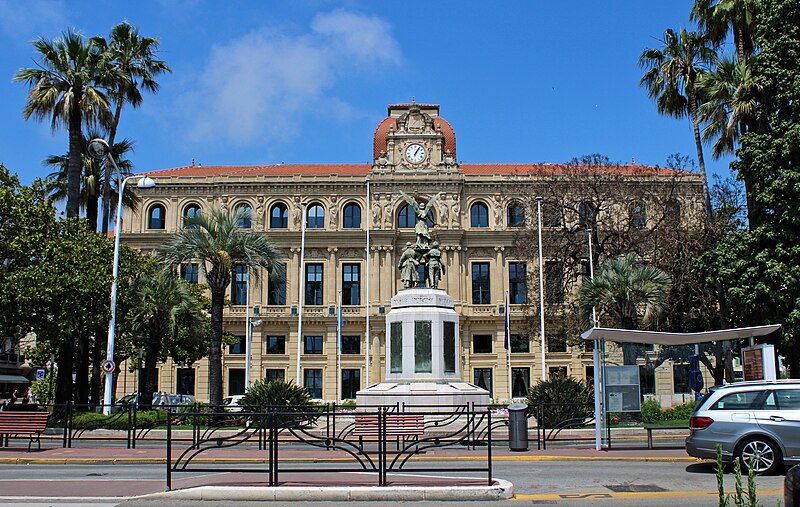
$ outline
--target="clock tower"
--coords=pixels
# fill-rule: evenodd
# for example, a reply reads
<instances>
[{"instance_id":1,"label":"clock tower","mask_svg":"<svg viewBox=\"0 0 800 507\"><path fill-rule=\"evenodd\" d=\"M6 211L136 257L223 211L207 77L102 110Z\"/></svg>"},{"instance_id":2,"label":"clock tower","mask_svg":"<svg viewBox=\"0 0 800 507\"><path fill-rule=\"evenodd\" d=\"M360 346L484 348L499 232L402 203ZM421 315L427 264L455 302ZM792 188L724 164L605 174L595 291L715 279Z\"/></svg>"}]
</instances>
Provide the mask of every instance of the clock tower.
<instances>
[{"instance_id":1,"label":"clock tower","mask_svg":"<svg viewBox=\"0 0 800 507\"><path fill-rule=\"evenodd\" d=\"M411 103L388 106L388 117L381 122L375 132L374 145L374 170L396 172L433 172L457 170L454 132L449 123L439 115L439 105L431 104L419 104L412 98Z\"/></svg>"}]
</instances>

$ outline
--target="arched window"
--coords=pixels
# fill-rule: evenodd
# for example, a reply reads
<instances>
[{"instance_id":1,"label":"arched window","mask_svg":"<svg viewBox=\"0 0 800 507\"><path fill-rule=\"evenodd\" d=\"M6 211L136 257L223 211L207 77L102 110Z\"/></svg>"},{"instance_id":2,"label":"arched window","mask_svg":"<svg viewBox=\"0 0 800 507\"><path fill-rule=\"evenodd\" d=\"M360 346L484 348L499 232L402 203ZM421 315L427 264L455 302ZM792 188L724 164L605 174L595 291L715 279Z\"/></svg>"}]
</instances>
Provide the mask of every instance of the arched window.
<instances>
[{"instance_id":1,"label":"arched window","mask_svg":"<svg viewBox=\"0 0 800 507\"><path fill-rule=\"evenodd\" d=\"M520 227L524 226L525 216L524 209L521 204L517 202L513 202L508 206L507 213L507 227Z\"/></svg>"},{"instance_id":2,"label":"arched window","mask_svg":"<svg viewBox=\"0 0 800 507\"><path fill-rule=\"evenodd\" d=\"M325 215L324 208L319 204L314 204L308 207L307 216L307 220L306 227L314 229L318 228L320 229L324 228L324 223Z\"/></svg>"},{"instance_id":3,"label":"arched window","mask_svg":"<svg viewBox=\"0 0 800 507\"><path fill-rule=\"evenodd\" d=\"M156 204L150 208L148 215L148 229L165 229L165 210L164 206L160 204Z\"/></svg>"},{"instance_id":4,"label":"arched window","mask_svg":"<svg viewBox=\"0 0 800 507\"><path fill-rule=\"evenodd\" d=\"M563 218L562 207L556 201L544 201L542 204L542 219L543 227L556 228L561 227L563 223Z\"/></svg>"},{"instance_id":5,"label":"arched window","mask_svg":"<svg viewBox=\"0 0 800 507\"><path fill-rule=\"evenodd\" d=\"M408 203L400 211L398 218L398 228L415 228L417 220L417 215ZM429 210L426 219L427 225L432 228L434 220L432 212Z\"/></svg>"},{"instance_id":6,"label":"arched window","mask_svg":"<svg viewBox=\"0 0 800 507\"><path fill-rule=\"evenodd\" d=\"M243 213L241 217L237 222L237 227L244 229L250 229L252 226L252 208L248 204L244 203L242 204L238 204L235 208L235 212Z\"/></svg>"},{"instance_id":7,"label":"arched window","mask_svg":"<svg viewBox=\"0 0 800 507\"><path fill-rule=\"evenodd\" d=\"M643 203L637 202L633 202L630 206L630 213L631 227L635 229L642 229L646 226L647 218L646 211L646 207Z\"/></svg>"},{"instance_id":8,"label":"arched window","mask_svg":"<svg viewBox=\"0 0 800 507\"><path fill-rule=\"evenodd\" d=\"M590 201L585 201L580 204L578 208L579 220L579 226L584 229L591 227L595 222L596 206Z\"/></svg>"},{"instance_id":9,"label":"arched window","mask_svg":"<svg viewBox=\"0 0 800 507\"><path fill-rule=\"evenodd\" d=\"M471 222L471 227L478 228L487 228L489 225L488 209L487 205L481 202L477 202L471 206L470 210Z\"/></svg>"},{"instance_id":10,"label":"arched window","mask_svg":"<svg viewBox=\"0 0 800 507\"><path fill-rule=\"evenodd\" d=\"M348 203L343 210L343 228L352 228L356 229L361 227L361 207L356 203Z\"/></svg>"},{"instance_id":11,"label":"arched window","mask_svg":"<svg viewBox=\"0 0 800 507\"><path fill-rule=\"evenodd\" d=\"M677 226L680 222L681 216L681 207L679 202L675 200L671 199L666 202L664 209L664 221L673 226Z\"/></svg>"},{"instance_id":12,"label":"arched window","mask_svg":"<svg viewBox=\"0 0 800 507\"><path fill-rule=\"evenodd\" d=\"M288 228L288 210L287 206L282 203L273 205L270 211L270 229L283 229Z\"/></svg>"},{"instance_id":13,"label":"arched window","mask_svg":"<svg viewBox=\"0 0 800 507\"><path fill-rule=\"evenodd\" d=\"M183 215L184 221L184 227L190 227L195 228L195 225L189 226L185 222L189 219L199 218L201 214L201 209L199 205L195 204L190 204L185 207Z\"/></svg>"}]
</instances>

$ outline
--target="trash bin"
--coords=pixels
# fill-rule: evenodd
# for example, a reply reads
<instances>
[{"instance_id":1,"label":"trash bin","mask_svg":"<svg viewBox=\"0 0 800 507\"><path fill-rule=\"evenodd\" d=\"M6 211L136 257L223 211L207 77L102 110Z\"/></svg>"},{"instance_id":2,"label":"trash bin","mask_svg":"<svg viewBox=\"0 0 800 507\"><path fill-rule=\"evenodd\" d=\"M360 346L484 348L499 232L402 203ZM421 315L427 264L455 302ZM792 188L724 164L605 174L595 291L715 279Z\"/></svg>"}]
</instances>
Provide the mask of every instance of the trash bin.
<instances>
[{"instance_id":1,"label":"trash bin","mask_svg":"<svg viewBox=\"0 0 800 507\"><path fill-rule=\"evenodd\" d=\"M507 406L508 412L509 446L510 451L528 451L528 437L527 418L525 412L529 406L521 403L514 403Z\"/></svg>"}]
</instances>

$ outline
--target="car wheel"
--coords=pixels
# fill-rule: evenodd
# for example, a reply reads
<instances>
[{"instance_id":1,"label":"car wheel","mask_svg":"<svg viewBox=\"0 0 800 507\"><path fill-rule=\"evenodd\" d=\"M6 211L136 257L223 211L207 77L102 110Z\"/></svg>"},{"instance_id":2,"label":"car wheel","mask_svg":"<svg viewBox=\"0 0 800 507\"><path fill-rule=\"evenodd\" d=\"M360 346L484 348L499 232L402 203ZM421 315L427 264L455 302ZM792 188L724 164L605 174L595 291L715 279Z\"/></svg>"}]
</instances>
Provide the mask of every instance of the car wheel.
<instances>
[{"instance_id":1,"label":"car wheel","mask_svg":"<svg viewBox=\"0 0 800 507\"><path fill-rule=\"evenodd\" d=\"M750 437L743 441L739 446L736 455L739 458L743 471L747 471L752 460L753 470L756 474L769 474L775 472L782 464L782 457L781 452L777 445L771 440L763 437Z\"/></svg>"}]
</instances>

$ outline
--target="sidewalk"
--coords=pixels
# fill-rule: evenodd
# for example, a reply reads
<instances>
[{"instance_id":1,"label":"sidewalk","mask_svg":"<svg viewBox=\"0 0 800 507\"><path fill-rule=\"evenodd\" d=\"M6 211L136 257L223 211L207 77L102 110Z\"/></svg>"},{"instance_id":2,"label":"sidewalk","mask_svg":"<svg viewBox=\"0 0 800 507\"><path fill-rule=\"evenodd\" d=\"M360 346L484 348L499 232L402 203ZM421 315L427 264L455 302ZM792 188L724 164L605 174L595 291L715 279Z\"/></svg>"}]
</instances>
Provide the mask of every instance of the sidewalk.
<instances>
[{"instance_id":1,"label":"sidewalk","mask_svg":"<svg viewBox=\"0 0 800 507\"><path fill-rule=\"evenodd\" d=\"M130 449L115 447L76 447L65 449L52 443L44 442L40 451L27 452L25 447L0 448L0 464L123 464L166 463L165 446ZM510 452L507 447L496 446L492 448L493 460L500 461L594 460L653 461L676 461L695 462L695 458L690 458L682 448L666 447L650 449L634 447L597 451L593 449L568 447L550 447L546 450L537 450L534 441L528 452ZM202 463L263 463L267 461L267 451L251 447L243 448L208 449L193 461ZM352 461L352 457L345 452L334 450L281 448L279 460L305 462L329 462ZM486 461L485 450L472 451L464 449L433 449L415 457L414 460L467 461ZM173 462L179 455L187 446L183 444L173 447Z\"/></svg>"}]
</instances>

